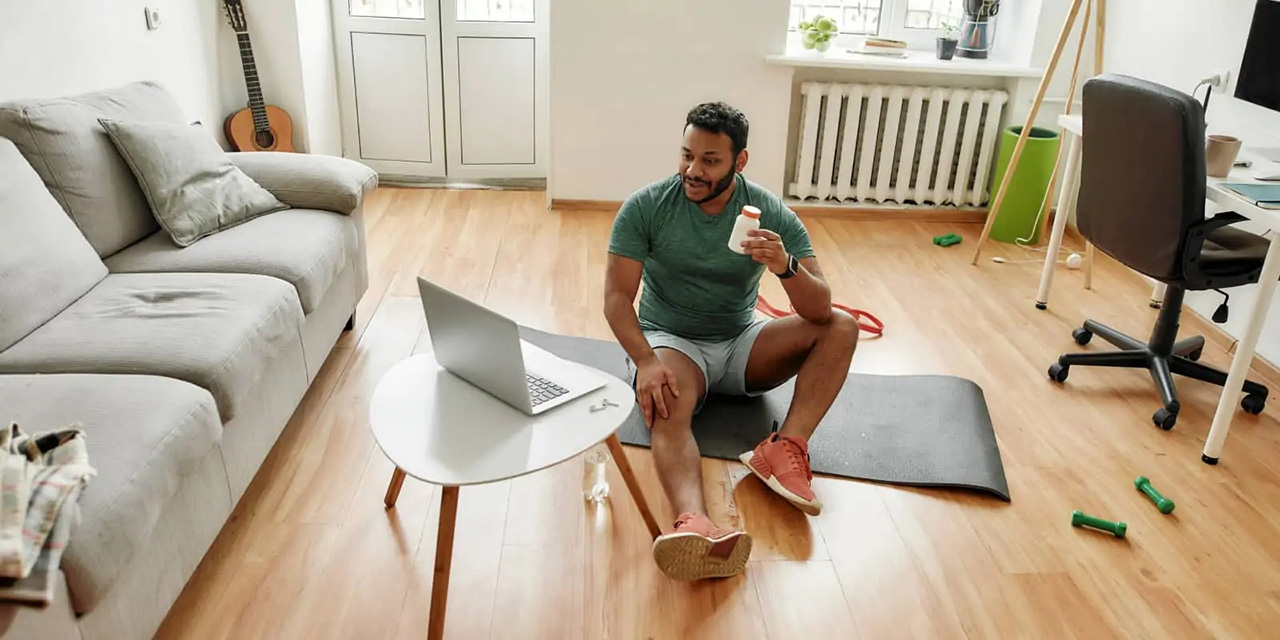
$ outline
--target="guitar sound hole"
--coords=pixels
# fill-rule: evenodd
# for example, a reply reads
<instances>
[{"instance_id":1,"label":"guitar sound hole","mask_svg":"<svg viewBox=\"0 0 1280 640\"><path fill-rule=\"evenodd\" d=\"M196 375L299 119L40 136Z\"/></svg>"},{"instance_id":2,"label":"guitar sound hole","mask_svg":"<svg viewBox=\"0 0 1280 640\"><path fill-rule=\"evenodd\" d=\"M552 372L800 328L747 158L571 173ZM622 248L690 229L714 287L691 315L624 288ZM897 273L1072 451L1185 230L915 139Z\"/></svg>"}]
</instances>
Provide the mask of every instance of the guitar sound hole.
<instances>
[{"instance_id":1,"label":"guitar sound hole","mask_svg":"<svg viewBox=\"0 0 1280 640\"><path fill-rule=\"evenodd\" d=\"M255 140L258 147L263 148L272 148L275 144L274 134L269 130L255 131Z\"/></svg>"}]
</instances>

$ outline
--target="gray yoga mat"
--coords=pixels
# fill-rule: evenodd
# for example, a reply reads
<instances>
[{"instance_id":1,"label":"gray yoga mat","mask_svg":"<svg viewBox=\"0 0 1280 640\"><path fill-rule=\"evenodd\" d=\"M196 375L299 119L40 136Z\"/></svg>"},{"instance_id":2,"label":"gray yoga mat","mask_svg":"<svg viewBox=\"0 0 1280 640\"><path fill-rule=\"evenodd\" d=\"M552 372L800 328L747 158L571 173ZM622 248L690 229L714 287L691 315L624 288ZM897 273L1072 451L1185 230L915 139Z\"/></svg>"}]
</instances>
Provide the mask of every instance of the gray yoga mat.
<instances>
[{"instance_id":1,"label":"gray yoga mat","mask_svg":"<svg viewBox=\"0 0 1280 640\"><path fill-rule=\"evenodd\" d=\"M961 488L988 492L1008 502L1011 498L982 388L965 379L941 375L896 376L852 374L810 442L811 467L815 473L915 486ZM781 425L793 393L794 380L755 399L711 395L693 421L693 431L703 456L733 460L768 435L775 421ZM614 342L558 335L521 327L521 337L555 354L630 381L625 352ZM637 406L617 434L623 443L649 447L649 433Z\"/></svg>"}]
</instances>

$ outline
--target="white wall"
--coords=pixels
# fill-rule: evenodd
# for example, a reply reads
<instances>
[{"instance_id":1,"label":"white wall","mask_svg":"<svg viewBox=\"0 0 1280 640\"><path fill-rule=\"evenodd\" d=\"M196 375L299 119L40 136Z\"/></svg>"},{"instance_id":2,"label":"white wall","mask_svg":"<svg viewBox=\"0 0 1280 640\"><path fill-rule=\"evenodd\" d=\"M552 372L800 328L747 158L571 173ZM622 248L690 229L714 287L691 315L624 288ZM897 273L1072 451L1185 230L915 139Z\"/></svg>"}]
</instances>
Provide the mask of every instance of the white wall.
<instances>
[{"instance_id":1,"label":"white wall","mask_svg":"<svg viewBox=\"0 0 1280 640\"><path fill-rule=\"evenodd\" d=\"M765 55L784 50L788 0L647 0L639 3L620 0L553 0L551 7L551 196L558 199L622 200L643 184L676 172L684 118L688 110L702 101L723 100L742 110L751 122L747 176L777 193L782 193L790 92L789 69L764 65Z\"/></svg>"},{"instance_id":2,"label":"white wall","mask_svg":"<svg viewBox=\"0 0 1280 640\"><path fill-rule=\"evenodd\" d=\"M342 155L341 121L337 90L337 81L332 16L328 0L296 0L297 34L303 91L306 107L306 125L307 149L311 154Z\"/></svg>"},{"instance_id":3,"label":"white wall","mask_svg":"<svg viewBox=\"0 0 1280 640\"><path fill-rule=\"evenodd\" d=\"M66 95L91 91L139 80L157 80L165 85L191 120L200 120L223 144L222 123L228 115L248 104L236 38L227 23L219 1L163 0L42 0L38 2L0 0L0 100ZM314 153L342 154L331 23L328 0L262 0L245 3L256 60L266 100L289 111L295 122L295 146ZM160 8L162 23L159 30L147 30L144 13L145 6Z\"/></svg>"},{"instance_id":4,"label":"white wall","mask_svg":"<svg viewBox=\"0 0 1280 640\"><path fill-rule=\"evenodd\" d=\"M1109 2L1106 59L1106 70L1151 80L1190 93L1199 80L1219 70L1229 70L1234 80L1226 93L1213 92L1208 112L1209 133L1230 133L1241 137L1246 144L1274 144L1280 137L1280 115L1245 107L1228 98L1238 72L1255 4L1254 0L1215 0L1211 2L1182 2L1172 11L1164 0L1125 0ZM1235 337L1240 336L1254 299L1256 285L1231 289L1231 319L1222 328ZM1274 363L1280 363L1280 302L1279 298L1272 306L1258 346L1258 354ZM1208 319L1223 298L1215 292L1188 292L1186 305ZM1243 227L1258 233L1265 230L1252 223ZM1203 88L1196 95L1203 98Z\"/></svg>"},{"instance_id":5,"label":"white wall","mask_svg":"<svg viewBox=\"0 0 1280 640\"><path fill-rule=\"evenodd\" d=\"M199 119L221 136L222 115L217 40L222 20L218 3L183 0L150 0L145 4L137 0L46 0L32 1L4 0L0 2L0 100L57 96L91 91L147 78L161 82L172 92L189 119ZM147 5L161 8L162 27L155 31L147 31L143 7Z\"/></svg>"}]
</instances>

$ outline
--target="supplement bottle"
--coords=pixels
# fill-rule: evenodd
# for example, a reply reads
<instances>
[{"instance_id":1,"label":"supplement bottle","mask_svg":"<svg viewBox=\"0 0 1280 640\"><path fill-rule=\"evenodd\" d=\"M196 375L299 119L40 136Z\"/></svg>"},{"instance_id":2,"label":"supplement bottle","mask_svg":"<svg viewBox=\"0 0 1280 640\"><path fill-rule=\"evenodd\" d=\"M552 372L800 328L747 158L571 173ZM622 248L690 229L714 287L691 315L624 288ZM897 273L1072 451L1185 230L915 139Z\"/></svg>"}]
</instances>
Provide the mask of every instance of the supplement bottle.
<instances>
[{"instance_id":1,"label":"supplement bottle","mask_svg":"<svg viewBox=\"0 0 1280 640\"><path fill-rule=\"evenodd\" d=\"M750 239L747 232L758 229L760 225L759 218L761 213L759 209L750 205L745 205L736 220L727 246L733 251L740 254L746 254L741 242Z\"/></svg>"}]
</instances>

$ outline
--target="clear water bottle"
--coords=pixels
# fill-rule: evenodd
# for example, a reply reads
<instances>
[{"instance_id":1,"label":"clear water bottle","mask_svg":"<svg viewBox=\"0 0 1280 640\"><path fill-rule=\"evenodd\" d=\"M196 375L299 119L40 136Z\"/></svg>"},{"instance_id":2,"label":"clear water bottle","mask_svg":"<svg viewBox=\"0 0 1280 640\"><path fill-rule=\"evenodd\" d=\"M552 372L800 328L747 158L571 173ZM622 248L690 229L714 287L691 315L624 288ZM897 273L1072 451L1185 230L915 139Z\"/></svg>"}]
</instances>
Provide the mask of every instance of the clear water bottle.
<instances>
[{"instance_id":1,"label":"clear water bottle","mask_svg":"<svg viewBox=\"0 0 1280 640\"><path fill-rule=\"evenodd\" d=\"M609 489L606 467L610 457L606 446L602 443L596 445L585 454L584 459L583 492L586 500L596 503L601 503L608 497Z\"/></svg>"}]
</instances>

